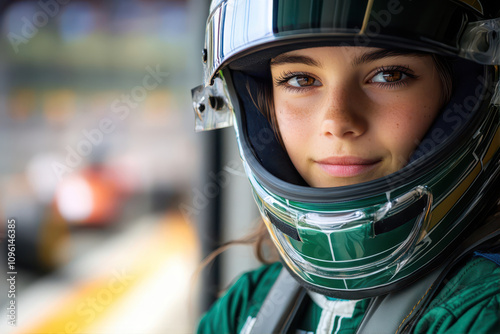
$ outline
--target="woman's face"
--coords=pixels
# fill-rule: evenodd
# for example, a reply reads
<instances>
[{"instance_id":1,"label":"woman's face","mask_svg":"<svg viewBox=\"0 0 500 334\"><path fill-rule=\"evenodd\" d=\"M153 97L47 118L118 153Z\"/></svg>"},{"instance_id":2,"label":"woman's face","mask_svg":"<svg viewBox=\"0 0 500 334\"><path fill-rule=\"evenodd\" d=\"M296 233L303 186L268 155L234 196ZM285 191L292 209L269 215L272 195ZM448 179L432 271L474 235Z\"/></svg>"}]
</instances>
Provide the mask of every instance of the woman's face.
<instances>
[{"instance_id":1,"label":"woman's face","mask_svg":"<svg viewBox=\"0 0 500 334\"><path fill-rule=\"evenodd\" d=\"M441 107L442 88L440 79L431 56L419 54L411 54L375 48L359 47L321 47L293 51L279 55L271 60L271 70L273 81L273 96L277 122L287 152L297 170L311 187L332 187L350 185L376 179L397 171L404 166L430 126Z\"/></svg>"}]
</instances>

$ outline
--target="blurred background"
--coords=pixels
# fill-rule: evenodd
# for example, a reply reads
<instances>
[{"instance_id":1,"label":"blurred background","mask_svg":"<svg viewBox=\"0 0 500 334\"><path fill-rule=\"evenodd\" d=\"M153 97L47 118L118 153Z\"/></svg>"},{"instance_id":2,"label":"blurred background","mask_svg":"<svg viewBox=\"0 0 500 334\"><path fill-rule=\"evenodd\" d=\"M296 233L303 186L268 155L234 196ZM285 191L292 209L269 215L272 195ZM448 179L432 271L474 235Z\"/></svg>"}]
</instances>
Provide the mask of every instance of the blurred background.
<instances>
[{"instance_id":1,"label":"blurred background","mask_svg":"<svg viewBox=\"0 0 500 334\"><path fill-rule=\"evenodd\" d=\"M257 265L250 248L238 247L228 252L199 272L201 260L224 242L244 236L256 226L258 215L237 153L233 129L195 134L190 89L202 82L201 56L204 29L209 5L209 0L38 0L34 1L0 1L0 230L2 279L0 283L0 333L192 333L197 320L223 289L242 272ZM9 258L8 245L14 254Z\"/></svg>"}]
</instances>

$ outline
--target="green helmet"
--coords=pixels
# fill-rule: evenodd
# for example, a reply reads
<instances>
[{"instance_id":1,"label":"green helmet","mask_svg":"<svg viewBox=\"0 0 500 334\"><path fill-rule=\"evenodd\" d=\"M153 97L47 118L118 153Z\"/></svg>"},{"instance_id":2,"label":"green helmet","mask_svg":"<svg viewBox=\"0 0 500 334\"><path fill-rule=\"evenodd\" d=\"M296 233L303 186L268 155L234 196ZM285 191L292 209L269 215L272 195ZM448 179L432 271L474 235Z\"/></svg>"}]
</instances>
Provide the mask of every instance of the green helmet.
<instances>
[{"instance_id":1,"label":"green helmet","mask_svg":"<svg viewBox=\"0 0 500 334\"><path fill-rule=\"evenodd\" d=\"M326 295L340 298L359 299L387 293L410 284L443 261L464 237L479 226L499 198L500 172L500 89L498 84L500 57L500 3L496 0L418 0L334 0L330 1L316 0L300 1L288 0L218 0L211 3L203 52L204 84L192 90L197 131L234 125L240 152L260 212L285 266L299 282L308 288ZM310 188L301 177L277 139L267 118L258 110L253 101L263 80L269 80L270 59L278 54L301 48L344 45L404 49L433 53L452 59L454 81L451 99L444 107L405 167L388 176L360 184L328 188Z\"/></svg>"}]
</instances>

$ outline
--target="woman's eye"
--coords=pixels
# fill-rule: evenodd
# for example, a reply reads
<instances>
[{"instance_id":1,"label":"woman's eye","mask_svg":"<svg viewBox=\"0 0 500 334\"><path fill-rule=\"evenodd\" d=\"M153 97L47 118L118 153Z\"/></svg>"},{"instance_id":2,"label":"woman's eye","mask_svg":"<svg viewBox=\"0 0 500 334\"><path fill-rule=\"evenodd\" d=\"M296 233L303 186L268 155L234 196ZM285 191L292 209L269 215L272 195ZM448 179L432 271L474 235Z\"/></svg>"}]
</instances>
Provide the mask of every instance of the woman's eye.
<instances>
[{"instance_id":1,"label":"woman's eye","mask_svg":"<svg viewBox=\"0 0 500 334\"><path fill-rule=\"evenodd\" d=\"M404 72L400 71L382 71L375 75L371 80L371 82L386 83L390 83L397 82L403 80L405 80L408 76Z\"/></svg>"},{"instance_id":2,"label":"woman's eye","mask_svg":"<svg viewBox=\"0 0 500 334\"><path fill-rule=\"evenodd\" d=\"M319 86L321 85L319 81L311 77L307 76L295 76L287 81L287 84L293 87L304 87L315 86Z\"/></svg>"}]
</instances>

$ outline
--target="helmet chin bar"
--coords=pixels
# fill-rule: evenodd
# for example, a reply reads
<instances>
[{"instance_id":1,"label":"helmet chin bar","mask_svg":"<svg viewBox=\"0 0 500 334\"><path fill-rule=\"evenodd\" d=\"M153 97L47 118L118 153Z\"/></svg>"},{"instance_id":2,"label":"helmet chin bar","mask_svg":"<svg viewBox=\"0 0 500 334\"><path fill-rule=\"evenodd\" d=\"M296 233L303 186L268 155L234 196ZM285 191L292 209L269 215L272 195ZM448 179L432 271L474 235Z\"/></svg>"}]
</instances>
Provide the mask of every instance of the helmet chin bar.
<instances>
[{"instance_id":1,"label":"helmet chin bar","mask_svg":"<svg viewBox=\"0 0 500 334\"><path fill-rule=\"evenodd\" d=\"M387 282L398 273L419 247L420 252L426 244L423 240L427 235L433 195L425 188L419 186L393 200L389 200L384 204L380 204L348 210L324 212L310 211L302 209L283 210L280 203L269 196L264 196L264 189L257 190L255 194L261 213L284 260L294 273L309 282L314 282L314 277L329 280L343 281L348 289L348 283L344 280L354 280L371 277L384 271ZM384 243L384 249L380 250L373 246L380 242ZM295 234L289 233L295 229ZM305 252L301 253L302 248Z\"/></svg>"}]
</instances>

